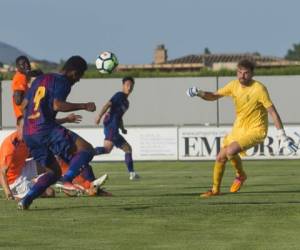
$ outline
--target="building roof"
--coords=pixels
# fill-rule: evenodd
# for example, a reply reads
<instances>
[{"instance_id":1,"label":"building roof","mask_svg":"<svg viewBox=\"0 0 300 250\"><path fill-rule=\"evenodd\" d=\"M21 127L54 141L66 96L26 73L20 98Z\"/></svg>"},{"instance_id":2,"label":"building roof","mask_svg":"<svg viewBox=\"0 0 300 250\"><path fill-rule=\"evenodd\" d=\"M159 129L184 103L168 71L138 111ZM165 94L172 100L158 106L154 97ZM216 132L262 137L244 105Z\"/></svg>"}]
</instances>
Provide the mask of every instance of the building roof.
<instances>
[{"instance_id":1,"label":"building roof","mask_svg":"<svg viewBox=\"0 0 300 250\"><path fill-rule=\"evenodd\" d=\"M212 66L214 62L215 63L219 63L220 62L224 63L237 62L241 60L242 59L247 59L252 60L256 62L274 62L283 61L284 59L276 57L266 56L262 56L257 53L241 53L239 54L203 54L195 55L193 54L181 57L175 59L169 60L165 63L172 64L194 63L201 63L205 65L206 66Z\"/></svg>"}]
</instances>

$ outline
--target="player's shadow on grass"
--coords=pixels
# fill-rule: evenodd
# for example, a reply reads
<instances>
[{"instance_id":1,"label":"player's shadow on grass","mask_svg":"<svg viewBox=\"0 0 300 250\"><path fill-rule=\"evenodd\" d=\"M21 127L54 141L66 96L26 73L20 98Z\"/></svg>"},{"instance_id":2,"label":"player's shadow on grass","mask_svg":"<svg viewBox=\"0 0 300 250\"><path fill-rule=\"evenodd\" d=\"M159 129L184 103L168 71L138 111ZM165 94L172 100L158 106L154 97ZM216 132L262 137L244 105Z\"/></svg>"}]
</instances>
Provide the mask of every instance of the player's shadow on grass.
<instances>
[{"instance_id":1,"label":"player's shadow on grass","mask_svg":"<svg viewBox=\"0 0 300 250\"><path fill-rule=\"evenodd\" d=\"M143 204L137 205L130 207L127 205L128 206L124 206L124 204L112 205L93 205L88 204L84 205L73 205L66 207L50 207L42 206L44 207L38 206L33 206L28 210L23 212L32 212L37 211L41 212L46 211L44 212L51 211L60 211L72 209L85 209L89 208L90 209L94 208L99 209L116 209L128 211L140 211L150 209L156 207L161 207L159 206L154 206L156 205L151 206L148 204Z\"/></svg>"},{"instance_id":2,"label":"player's shadow on grass","mask_svg":"<svg viewBox=\"0 0 300 250\"><path fill-rule=\"evenodd\" d=\"M279 190L281 191L277 190L271 190L269 191L245 191L238 193L236 193L236 195L249 194L278 194L282 193L286 194L291 193L299 193L300 195L300 190L292 190L294 191L288 190Z\"/></svg>"},{"instance_id":3,"label":"player's shadow on grass","mask_svg":"<svg viewBox=\"0 0 300 250\"><path fill-rule=\"evenodd\" d=\"M209 200L209 204L208 202L207 205L268 205L285 204L300 204L300 201L277 201L279 202L273 201L264 201L258 202L260 201L255 201L235 202L230 201L226 202L227 201L221 202L216 202Z\"/></svg>"},{"instance_id":4,"label":"player's shadow on grass","mask_svg":"<svg viewBox=\"0 0 300 250\"><path fill-rule=\"evenodd\" d=\"M129 211L145 210L146 210L154 207L150 206L134 206L132 207L126 207L122 208L122 210Z\"/></svg>"},{"instance_id":5,"label":"player's shadow on grass","mask_svg":"<svg viewBox=\"0 0 300 250\"><path fill-rule=\"evenodd\" d=\"M295 185L299 186L299 183L294 183L292 184L290 183L286 184L288 183L276 184L278 183L274 184L276 183L272 184L265 184L261 183L263 184L251 184L251 186L256 187L263 187L278 186L297 186Z\"/></svg>"}]
</instances>

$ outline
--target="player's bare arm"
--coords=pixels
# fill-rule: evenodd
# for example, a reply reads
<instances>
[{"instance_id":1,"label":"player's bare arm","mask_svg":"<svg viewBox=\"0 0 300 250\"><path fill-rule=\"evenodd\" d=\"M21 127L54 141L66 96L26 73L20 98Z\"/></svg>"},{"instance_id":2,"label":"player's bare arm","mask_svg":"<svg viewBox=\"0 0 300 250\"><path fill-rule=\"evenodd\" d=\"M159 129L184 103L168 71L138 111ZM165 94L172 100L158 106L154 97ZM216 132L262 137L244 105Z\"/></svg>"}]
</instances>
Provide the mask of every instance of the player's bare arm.
<instances>
[{"instance_id":1,"label":"player's bare arm","mask_svg":"<svg viewBox=\"0 0 300 250\"><path fill-rule=\"evenodd\" d=\"M123 119L121 118L119 127L121 130L123 134L127 134L127 129L125 129L123 121Z\"/></svg>"},{"instance_id":2,"label":"player's bare arm","mask_svg":"<svg viewBox=\"0 0 300 250\"><path fill-rule=\"evenodd\" d=\"M14 197L9 187L9 185L7 179L6 172L7 174L8 167L6 166L2 166L0 169L0 182L2 186L6 196L6 199L10 200L14 199Z\"/></svg>"},{"instance_id":3,"label":"player's bare arm","mask_svg":"<svg viewBox=\"0 0 300 250\"><path fill-rule=\"evenodd\" d=\"M17 105L21 105L24 98L25 92L22 90L17 90L13 92L13 97L14 101L16 104Z\"/></svg>"},{"instance_id":4,"label":"player's bare arm","mask_svg":"<svg viewBox=\"0 0 300 250\"><path fill-rule=\"evenodd\" d=\"M80 123L82 121L82 117L81 115L77 115L77 114L72 113L67 116L62 118L57 118L56 121L58 124L71 123Z\"/></svg>"},{"instance_id":5,"label":"player's bare arm","mask_svg":"<svg viewBox=\"0 0 300 250\"><path fill-rule=\"evenodd\" d=\"M91 102L85 103L71 103L62 101L55 99L54 100L53 105L53 109L56 111L64 112L68 112L80 110L85 110L90 112L94 112L96 109L95 103Z\"/></svg>"},{"instance_id":6,"label":"player's bare arm","mask_svg":"<svg viewBox=\"0 0 300 250\"><path fill-rule=\"evenodd\" d=\"M22 113L24 113L25 110L28 104L28 101L25 97L22 101L21 106Z\"/></svg>"},{"instance_id":7,"label":"player's bare arm","mask_svg":"<svg viewBox=\"0 0 300 250\"><path fill-rule=\"evenodd\" d=\"M267 108L267 110L270 115L271 116L275 126L278 129L283 129L283 125L280 117L274 105L270 106L272 107Z\"/></svg>"},{"instance_id":8,"label":"player's bare arm","mask_svg":"<svg viewBox=\"0 0 300 250\"><path fill-rule=\"evenodd\" d=\"M102 108L100 112L97 116L95 120L95 124L98 125L99 125L100 122L104 114L109 110L112 105L111 101L108 101Z\"/></svg>"},{"instance_id":9,"label":"player's bare arm","mask_svg":"<svg viewBox=\"0 0 300 250\"><path fill-rule=\"evenodd\" d=\"M220 95L216 92L212 93L214 92L210 92L202 91L200 90L198 94L196 95L199 97L207 101L214 101L222 97L224 97Z\"/></svg>"}]
</instances>

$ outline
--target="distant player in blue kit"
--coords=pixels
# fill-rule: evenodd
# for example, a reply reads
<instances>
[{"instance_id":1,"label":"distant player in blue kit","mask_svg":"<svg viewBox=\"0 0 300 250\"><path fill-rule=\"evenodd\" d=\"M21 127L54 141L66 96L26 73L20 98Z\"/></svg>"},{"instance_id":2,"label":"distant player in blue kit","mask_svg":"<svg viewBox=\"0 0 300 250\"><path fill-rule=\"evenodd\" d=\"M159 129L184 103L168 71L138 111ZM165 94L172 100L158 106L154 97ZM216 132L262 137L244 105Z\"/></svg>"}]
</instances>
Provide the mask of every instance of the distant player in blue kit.
<instances>
[{"instance_id":1,"label":"distant player in blue kit","mask_svg":"<svg viewBox=\"0 0 300 250\"><path fill-rule=\"evenodd\" d=\"M75 188L71 182L80 173L82 166L86 166L92 159L94 155L94 150L91 145L78 135L60 125L56 118L57 112L67 112L79 110L85 110L91 112L96 110L95 103L91 102L85 103L71 103L66 101L73 85L80 80L87 68L87 63L81 56L72 56L67 60L62 69L60 74L51 73L37 77L26 94L25 98L22 104L24 111L24 115L23 138L29 149L32 156L39 164L47 169L46 174L39 178L36 184L32 187L28 193L18 204L19 209L28 209L33 200L40 196L48 187L56 182L61 177L61 170L55 156L58 156L69 164L69 168L63 177L63 181L64 185Z\"/></svg>"},{"instance_id":2,"label":"distant player in blue kit","mask_svg":"<svg viewBox=\"0 0 300 250\"><path fill-rule=\"evenodd\" d=\"M103 120L105 138L103 147L95 147L96 155L97 155L110 153L114 146L115 146L121 149L125 152L125 162L129 172L129 180L135 180L139 178L139 176L134 170L133 162L132 157L132 149L129 143L125 139L119 132L119 128L124 135L128 132L124 127L123 121L122 117L129 107L128 97L133 90L135 82L133 77L126 77L122 79L122 91L116 93L102 108L100 112L95 121L98 126L103 116L104 116L104 122Z\"/></svg>"}]
</instances>

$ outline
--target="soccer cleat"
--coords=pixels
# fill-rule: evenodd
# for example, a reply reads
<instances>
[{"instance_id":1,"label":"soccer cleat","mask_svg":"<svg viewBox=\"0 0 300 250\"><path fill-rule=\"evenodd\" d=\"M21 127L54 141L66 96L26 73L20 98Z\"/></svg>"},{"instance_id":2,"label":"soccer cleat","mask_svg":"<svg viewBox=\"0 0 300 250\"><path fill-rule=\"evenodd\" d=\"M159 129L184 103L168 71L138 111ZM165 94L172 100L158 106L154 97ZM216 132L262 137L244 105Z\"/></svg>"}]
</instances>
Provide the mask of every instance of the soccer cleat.
<instances>
[{"instance_id":1,"label":"soccer cleat","mask_svg":"<svg viewBox=\"0 0 300 250\"><path fill-rule=\"evenodd\" d=\"M242 176L237 176L234 180L231 186L230 191L230 192L234 193L239 191L244 182L246 181L247 177L246 175Z\"/></svg>"},{"instance_id":2,"label":"soccer cleat","mask_svg":"<svg viewBox=\"0 0 300 250\"><path fill-rule=\"evenodd\" d=\"M130 172L129 175L129 179L132 180L136 180L140 179L140 176L135 172Z\"/></svg>"},{"instance_id":3,"label":"soccer cleat","mask_svg":"<svg viewBox=\"0 0 300 250\"><path fill-rule=\"evenodd\" d=\"M55 185L55 187L59 188L68 196L74 197L75 196L79 196L83 194L85 190L83 187L77 184L73 184L70 182L57 182Z\"/></svg>"},{"instance_id":4,"label":"soccer cleat","mask_svg":"<svg viewBox=\"0 0 300 250\"><path fill-rule=\"evenodd\" d=\"M97 179L92 182L92 185L95 187L99 187L103 186L105 182L106 182L108 178L108 174L105 174L103 175Z\"/></svg>"},{"instance_id":5,"label":"soccer cleat","mask_svg":"<svg viewBox=\"0 0 300 250\"><path fill-rule=\"evenodd\" d=\"M18 203L18 209L21 210L28 210L31 203L26 204L25 199L21 199Z\"/></svg>"},{"instance_id":6,"label":"soccer cleat","mask_svg":"<svg viewBox=\"0 0 300 250\"><path fill-rule=\"evenodd\" d=\"M200 195L201 198L209 198L209 197L221 195L221 193L220 192L216 192L212 190L210 190L201 194Z\"/></svg>"}]
</instances>

